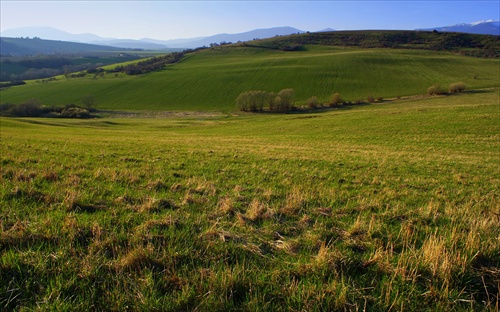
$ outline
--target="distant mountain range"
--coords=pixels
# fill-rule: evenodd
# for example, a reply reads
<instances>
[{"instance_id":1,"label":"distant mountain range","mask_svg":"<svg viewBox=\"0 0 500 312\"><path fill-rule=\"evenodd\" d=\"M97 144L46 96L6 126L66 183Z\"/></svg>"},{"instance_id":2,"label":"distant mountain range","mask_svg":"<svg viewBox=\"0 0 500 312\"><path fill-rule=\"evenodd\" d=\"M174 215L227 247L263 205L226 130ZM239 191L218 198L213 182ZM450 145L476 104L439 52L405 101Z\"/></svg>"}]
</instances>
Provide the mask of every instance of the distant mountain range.
<instances>
[{"instance_id":1,"label":"distant mountain range","mask_svg":"<svg viewBox=\"0 0 500 312\"><path fill-rule=\"evenodd\" d=\"M234 34L219 34L212 36L181 39L165 40L159 40L147 38L138 40L128 39L105 38L92 34L73 34L57 29L49 27L23 27L1 31L1 37L9 37L13 38L24 37L38 37L42 39L55 40L104 45L122 48L153 50L161 50L171 48L195 48L204 46L208 46L213 43L246 41L258 38L260 39L305 32L292 27L280 27L261 29L257 29L246 32Z\"/></svg>"},{"instance_id":2,"label":"distant mountain range","mask_svg":"<svg viewBox=\"0 0 500 312\"><path fill-rule=\"evenodd\" d=\"M280 27L257 29L246 32L231 34L218 34L214 36L167 40L163 40L144 38L139 40L127 39L105 38L90 33L78 34L73 34L57 29L49 27L24 27L6 30L0 33L1 37L19 38L36 37L43 39L83 43L130 49L157 50L167 50L193 48L208 46L214 43L219 44L225 42L249 41L257 38L262 39L278 36L282 36L299 33L304 33L305 31L290 27ZM444 26L432 28L418 29L423 31L460 32L478 34L500 35L500 21L487 20L470 23L466 23L449 26ZM336 31L330 28L327 28L316 32L325 32Z\"/></svg>"},{"instance_id":3,"label":"distant mountain range","mask_svg":"<svg viewBox=\"0 0 500 312\"><path fill-rule=\"evenodd\" d=\"M500 36L500 21L486 20L488 21L481 21L470 23L463 23L455 25L450 26L434 27L436 28L417 29L420 30L432 31L434 30L442 32L459 32L477 34L484 34L495 35Z\"/></svg>"}]
</instances>

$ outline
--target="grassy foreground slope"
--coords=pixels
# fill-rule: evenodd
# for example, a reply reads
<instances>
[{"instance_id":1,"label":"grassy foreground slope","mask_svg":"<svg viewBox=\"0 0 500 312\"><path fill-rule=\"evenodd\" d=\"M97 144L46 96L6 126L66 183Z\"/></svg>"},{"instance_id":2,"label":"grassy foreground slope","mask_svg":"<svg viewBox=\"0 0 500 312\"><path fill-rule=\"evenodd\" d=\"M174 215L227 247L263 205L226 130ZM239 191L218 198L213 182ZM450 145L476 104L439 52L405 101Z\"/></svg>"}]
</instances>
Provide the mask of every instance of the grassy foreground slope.
<instances>
[{"instance_id":1,"label":"grassy foreground slope","mask_svg":"<svg viewBox=\"0 0 500 312\"><path fill-rule=\"evenodd\" d=\"M265 311L296 310L443 311L498 310L500 274L499 126L498 90L445 97L359 107L319 114L201 118L64 120L58 119L1 119L0 258L0 306L5 310L152 310L173 311L198 309L216 311L238 310Z\"/></svg>"},{"instance_id":2,"label":"grassy foreground slope","mask_svg":"<svg viewBox=\"0 0 500 312\"><path fill-rule=\"evenodd\" d=\"M384 98L425 93L429 86L438 83L446 88L448 84L461 81L469 88L498 87L500 80L500 59L484 59L453 55L449 53L413 50L344 48L315 45L307 45L305 51L287 52L255 47L225 46L190 54L181 62L154 73L134 77L109 74L96 79L92 76L73 79L66 79L45 83L33 83L0 91L2 103L20 103L32 97L37 98L45 105L63 105L73 103L78 104L83 96L92 93L101 109L204 110L230 111L234 109L236 97L242 92L250 90L262 90L270 92L277 92L285 88L293 88L296 92L298 105L303 105L313 95L321 101L328 101L333 92L340 92L344 99L352 101L365 98L370 95ZM476 74L480 79L473 79Z\"/></svg>"}]
</instances>

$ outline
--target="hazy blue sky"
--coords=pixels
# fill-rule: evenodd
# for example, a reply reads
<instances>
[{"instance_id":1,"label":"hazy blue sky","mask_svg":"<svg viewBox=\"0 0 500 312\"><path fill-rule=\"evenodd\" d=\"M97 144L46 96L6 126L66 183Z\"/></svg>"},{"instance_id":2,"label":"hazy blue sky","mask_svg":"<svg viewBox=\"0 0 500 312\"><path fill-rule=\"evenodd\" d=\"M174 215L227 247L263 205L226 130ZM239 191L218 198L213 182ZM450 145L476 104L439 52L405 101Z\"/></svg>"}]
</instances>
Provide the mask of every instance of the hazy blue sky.
<instances>
[{"instance_id":1,"label":"hazy blue sky","mask_svg":"<svg viewBox=\"0 0 500 312\"><path fill-rule=\"evenodd\" d=\"M186 38L224 33L237 33L259 28L290 26L306 31L315 31L327 28L340 30L379 29L410 29L443 26L489 19L500 20L500 5L498 0L477 1L305 1L131 1L42 1L0 0L1 30L27 26L49 26L73 33L92 33L104 37L127 38L135 39L146 38L163 39Z\"/></svg>"}]
</instances>

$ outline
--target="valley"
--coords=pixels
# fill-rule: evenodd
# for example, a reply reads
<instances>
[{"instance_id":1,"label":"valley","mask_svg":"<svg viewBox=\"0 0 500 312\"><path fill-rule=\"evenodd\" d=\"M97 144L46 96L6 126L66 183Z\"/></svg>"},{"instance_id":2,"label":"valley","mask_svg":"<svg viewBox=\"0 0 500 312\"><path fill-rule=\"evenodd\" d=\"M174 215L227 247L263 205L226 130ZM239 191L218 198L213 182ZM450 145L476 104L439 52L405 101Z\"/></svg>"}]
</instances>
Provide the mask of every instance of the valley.
<instances>
[{"instance_id":1,"label":"valley","mask_svg":"<svg viewBox=\"0 0 500 312\"><path fill-rule=\"evenodd\" d=\"M345 46L308 42L295 47L297 36L220 46L187 53L177 62L148 73L135 75L108 71L121 64L102 65L102 75L85 72L79 77L56 76L49 81L32 80L0 90L2 107L21 105L34 98L44 108L84 103L86 96L97 115L89 119L68 118L0 117L0 184L0 308L11 310L303 311L425 311L497 311L500 303L500 170L499 58L469 57L456 52L404 48ZM238 111L235 101L240 93L259 89L274 94L289 87L295 91L294 109L285 113ZM443 94L429 95L428 87L441 84ZM451 93L447 86L461 82L466 89ZM330 105L335 92L345 100L335 106ZM307 107L311 96L317 97L318 107ZM369 104L368 97L381 98Z\"/></svg>"}]
</instances>

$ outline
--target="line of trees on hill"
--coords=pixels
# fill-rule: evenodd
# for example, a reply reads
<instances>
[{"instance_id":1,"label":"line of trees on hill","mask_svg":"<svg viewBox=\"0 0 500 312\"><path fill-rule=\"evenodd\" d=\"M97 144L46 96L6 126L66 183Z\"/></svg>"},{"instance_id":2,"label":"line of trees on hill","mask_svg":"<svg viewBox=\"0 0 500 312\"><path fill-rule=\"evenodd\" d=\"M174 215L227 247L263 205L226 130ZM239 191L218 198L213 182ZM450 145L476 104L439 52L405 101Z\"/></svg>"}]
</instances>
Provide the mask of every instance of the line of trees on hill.
<instances>
[{"instance_id":1,"label":"line of trees on hill","mask_svg":"<svg viewBox=\"0 0 500 312\"><path fill-rule=\"evenodd\" d=\"M122 72L128 75L138 75L147 73L155 71L163 68L167 65L177 63L188 53L194 52L199 50L206 49L206 47L201 47L196 49L187 49L180 52L173 52L163 56L153 57L143 61L137 63L131 64L125 66L121 65L116 66L114 69L106 71L109 73L113 73Z\"/></svg>"},{"instance_id":2,"label":"line of trees on hill","mask_svg":"<svg viewBox=\"0 0 500 312\"><path fill-rule=\"evenodd\" d=\"M480 57L496 58L500 57L500 37L492 35L482 35L474 34L420 31L384 31L374 30L372 31L345 31L329 32L307 33L288 36L265 39L259 42L248 43L248 45L253 45L266 48L284 50L286 47L299 46L306 44L317 44L335 46L349 46L365 48L385 48L414 49L438 51L446 51L469 56Z\"/></svg>"},{"instance_id":3,"label":"line of trees on hill","mask_svg":"<svg viewBox=\"0 0 500 312\"><path fill-rule=\"evenodd\" d=\"M236 99L236 106L240 111L251 112L262 112L265 110L272 112L286 113L297 109L295 102L295 92L292 88L282 89L279 93L268 92L260 90L242 92ZM384 98L380 97L369 96L364 100L356 100L355 102L345 101L340 95L340 93L334 93L326 103L320 103L316 96L313 96L307 100L307 107L312 109L326 106L331 107L338 107L344 105L351 105L369 103L382 102Z\"/></svg>"},{"instance_id":4,"label":"line of trees on hill","mask_svg":"<svg viewBox=\"0 0 500 312\"><path fill-rule=\"evenodd\" d=\"M122 65L117 65L114 69L107 71L113 73L119 72L123 72L129 75L138 75L158 70L164 67L168 64L172 64L177 62L181 60L184 55L184 52L174 52L167 55L158 57L154 57L137 63L124 66Z\"/></svg>"},{"instance_id":5,"label":"line of trees on hill","mask_svg":"<svg viewBox=\"0 0 500 312\"><path fill-rule=\"evenodd\" d=\"M296 110L295 101L295 90L288 88L276 93L259 90L249 91L242 92L236 99L236 106L240 111L249 112L261 112L266 111L283 113ZM365 104L380 103L384 101L383 97L379 96L368 95L365 99L358 99L353 102L344 100L338 92L331 94L329 101L321 103L316 96L310 97L306 102L307 108L311 109L315 109L323 107L335 107L355 105ZM462 81L455 83L451 83L446 90L438 84L431 85L427 90L427 95L444 95L465 92L466 86Z\"/></svg>"}]
</instances>

